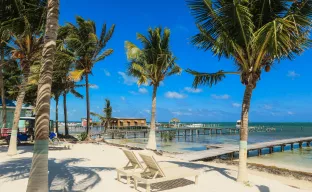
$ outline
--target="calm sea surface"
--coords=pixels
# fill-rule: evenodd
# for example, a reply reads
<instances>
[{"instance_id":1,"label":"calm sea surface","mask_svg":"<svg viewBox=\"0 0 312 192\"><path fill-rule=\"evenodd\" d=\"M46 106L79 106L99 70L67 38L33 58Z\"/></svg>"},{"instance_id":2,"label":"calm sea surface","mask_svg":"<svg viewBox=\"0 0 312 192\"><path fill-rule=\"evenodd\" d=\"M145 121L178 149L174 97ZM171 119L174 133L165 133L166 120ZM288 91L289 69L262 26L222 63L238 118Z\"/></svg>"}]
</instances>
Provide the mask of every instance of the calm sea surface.
<instances>
[{"instance_id":1,"label":"calm sea surface","mask_svg":"<svg viewBox=\"0 0 312 192\"><path fill-rule=\"evenodd\" d=\"M278 146L273 150L277 153L269 154L265 154L269 151L263 150L265 155L258 157L250 157L249 160L251 162L276 166L304 171L312 172L312 168L309 168L312 162L312 152L311 148L298 149L296 145L294 150L290 152L289 147L285 147L286 152L277 152L281 150ZM239 140L239 134L231 134L218 135L212 134L214 135L202 135L190 137L190 136L185 137L183 136L177 137L171 142L162 142L158 136L157 138L157 149L172 152L182 152L206 150L206 144L238 144ZM248 127L271 127L276 128L276 132L253 132L249 133L248 142L249 144L289 138L304 137L308 137L312 136L312 123L250 123ZM123 143L144 147L147 142L147 138L132 138L134 139L113 140L110 142ZM205 124L218 124L220 128L235 128L235 122L219 123L206 122ZM256 155L251 153L251 156Z\"/></svg>"}]
</instances>

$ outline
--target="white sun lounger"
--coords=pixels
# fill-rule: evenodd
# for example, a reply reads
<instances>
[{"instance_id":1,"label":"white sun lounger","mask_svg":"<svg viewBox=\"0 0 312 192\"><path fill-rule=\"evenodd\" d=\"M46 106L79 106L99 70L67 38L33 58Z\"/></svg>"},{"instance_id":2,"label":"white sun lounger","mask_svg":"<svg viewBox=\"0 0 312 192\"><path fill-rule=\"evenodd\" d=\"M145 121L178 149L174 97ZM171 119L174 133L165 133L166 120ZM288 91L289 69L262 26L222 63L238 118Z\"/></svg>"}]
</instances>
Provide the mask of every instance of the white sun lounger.
<instances>
[{"instance_id":1,"label":"white sun lounger","mask_svg":"<svg viewBox=\"0 0 312 192\"><path fill-rule=\"evenodd\" d=\"M136 173L142 173L144 170L144 166L138 159L134 152L129 150L123 149L122 150L128 159L129 161L125 167L119 168L116 169L117 173L117 180L120 181L120 179L121 175L125 175L127 179L127 184L130 184L130 178ZM160 164L164 167L178 167L178 165L176 164L165 162L161 162Z\"/></svg>"},{"instance_id":2,"label":"white sun lounger","mask_svg":"<svg viewBox=\"0 0 312 192\"><path fill-rule=\"evenodd\" d=\"M157 163L153 156L146 155L141 153L139 153L139 154L145 163L147 167L144 171L144 172L139 173L135 173L133 176L135 189L137 190L138 182L138 181L142 182L147 185L146 186L146 192L150 192L151 188L150 187L151 184L161 182L179 179L187 177L190 177L195 176L195 184L199 183L198 182L198 177L200 173L199 172L192 169L187 168L183 167L176 167L166 168Z\"/></svg>"}]
</instances>

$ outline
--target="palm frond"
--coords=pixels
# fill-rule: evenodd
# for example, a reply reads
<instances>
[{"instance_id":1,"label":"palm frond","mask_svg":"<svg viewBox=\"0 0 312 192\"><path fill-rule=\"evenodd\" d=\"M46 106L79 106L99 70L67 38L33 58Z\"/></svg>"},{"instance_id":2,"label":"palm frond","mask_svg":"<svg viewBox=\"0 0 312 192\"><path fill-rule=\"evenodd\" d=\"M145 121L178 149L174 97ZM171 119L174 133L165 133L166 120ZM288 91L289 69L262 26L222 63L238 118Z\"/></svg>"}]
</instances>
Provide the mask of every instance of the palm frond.
<instances>
[{"instance_id":1,"label":"palm frond","mask_svg":"<svg viewBox=\"0 0 312 192\"><path fill-rule=\"evenodd\" d=\"M215 73L202 73L189 69L188 69L184 71L191 74L195 77L194 78L192 86L195 88L196 88L200 85L207 85L211 87L211 86L216 84L221 81L225 78L225 74L223 70L221 70Z\"/></svg>"},{"instance_id":2,"label":"palm frond","mask_svg":"<svg viewBox=\"0 0 312 192\"><path fill-rule=\"evenodd\" d=\"M69 74L69 78L74 81L80 81L85 71L86 70L74 70L76 71L71 71Z\"/></svg>"},{"instance_id":3,"label":"palm frond","mask_svg":"<svg viewBox=\"0 0 312 192\"><path fill-rule=\"evenodd\" d=\"M74 95L76 98L80 98L83 99L84 97L84 96L75 90L74 89L70 89L70 93Z\"/></svg>"}]
</instances>

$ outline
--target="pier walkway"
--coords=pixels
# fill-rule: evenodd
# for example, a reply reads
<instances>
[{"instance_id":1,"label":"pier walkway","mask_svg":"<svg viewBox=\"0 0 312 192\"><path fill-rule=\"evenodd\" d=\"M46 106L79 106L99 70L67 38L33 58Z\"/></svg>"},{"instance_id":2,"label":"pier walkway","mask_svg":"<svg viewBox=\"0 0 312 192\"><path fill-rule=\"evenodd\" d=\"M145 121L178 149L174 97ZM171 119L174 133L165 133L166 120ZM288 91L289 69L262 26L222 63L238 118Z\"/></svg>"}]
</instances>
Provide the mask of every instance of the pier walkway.
<instances>
[{"instance_id":1,"label":"pier walkway","mask_svg":"<svg viewBox=\"0 0 312 192\"><path fill-rule=\"evenodd\" d=\"M239 152L239 146L237 145L224 145L224 148L221 144L216 146L218 147L203 151L189 152L177 155L174 157L188 161L195 161L216 158L220 156L227 155L231 158L235 157L234 156L234 153ZM299 148L302 148L302 143L306 143L308 147L312 141L312 137L303 137L301 138L286 139L267 142L257 143L248 145L247 149L248 153L253 150L257 151L259 156L262 154L262 149L268 148L269 149L269 153L273 153L274 151L273 147L280 147L280 151L284 151L284 149L286 145L290 145L291 146L291 150L293 150L293 146L298 143L299 144Z\"/></svg>"}]
</instances>

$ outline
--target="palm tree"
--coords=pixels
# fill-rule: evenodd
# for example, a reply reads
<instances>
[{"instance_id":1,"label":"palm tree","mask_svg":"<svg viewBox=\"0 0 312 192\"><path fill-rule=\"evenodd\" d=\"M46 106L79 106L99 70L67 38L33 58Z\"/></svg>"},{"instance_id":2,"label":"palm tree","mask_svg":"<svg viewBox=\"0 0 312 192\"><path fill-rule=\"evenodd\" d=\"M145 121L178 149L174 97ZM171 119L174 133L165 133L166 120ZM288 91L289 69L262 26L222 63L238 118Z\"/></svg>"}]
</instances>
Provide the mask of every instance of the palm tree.
<instances>
[{"instance_id":1,"label":"palm tree","mask_svg":"<svg viewBox=\"0 0 312 192\"><path fill-rule=\"evenodd\" d=\"M69 135L68 129L67 118L67 108L66 95L70 92L75 96L78 98L83 98L83 96L75 90L75 88L85 86L83 85L76 85L74 81L72 79L71 81L70 72L74 70L74 65L73 65L75 60L74 53L69 50L66 46L65 37L66 39L66 32L65 34L62 26L58 31L57 50L55 57L55 69L53 75L52 93L56 102L56 130L58 133L58 104L59 98L62 94L63 96L64 115L65 127L65 135Z\"/></svg>"},{"instance_id":2,"label":"palm tree","mask_svg":"<svg viewBox=\"0 0 312 192\"><path fill-rule=\"evenodd\" d=\"M12 40L13 44L10 45L12 49L12 58L19 61L19 65L22 72L21 83L16 103L16 107L15 109L12 129L10 143L8 153L9 156L16 155L17 151L16 145L19 119L26 92L26 88L28 84L28 79L30 75L31 70L30 69L32 65L40 60L41 56L40 52L42 48L43 42L43 36L35 34L30 31L26 31L23 35L12 35Z\"/></svg>"},{"instance_id":3,"label":"palm tree","mask_svg":"<svg viewBox=\"0 0 312 192\"><path fill-rule=\"evenodd\" d=\"M154 29L150 28L148 30L148 36L145 36L139 33L137 35L137 39L141 41L143 47L141 49L134 44L128 41L125 42L125 45L127 53L127 57L130 62L128 69L128 74L138 78L138 85L149 83L153 87L152 104L151 125L148 144L147 144L146 148L156 150L155 120L156 110L156 98L157 90L160 84L166 77L177 74L181 74L181 69L176 63L176 58L171 51L169 45L170 33L170 29L164 29L162 34L162 28L158 27Z\"/></svg>"},{"instance_id":4,"label":"palm tree","mask_svg":"<svg viewBox=\"0 0 312 192\"><path fill-rule=\"evenodd\" d=\"M67 76L66 80L64 81L65 85L63 93L63 97L64 115L65 131L65 135L68 136L69 134L68 124L67 111L67 101L66 97L69 92L77 98L79 98L83 99L83 95L82 95L74 89L78 87L82 87L86 85L76 85L75 82L70 79L71 78Z\"/></svg>"},{"instance_id":5,"label":"palm tree","mask_svg":"<svg viewBox=\"0 0 312 192\"><path fill-rule=\"evenodd\" d=\"M309 34L311 27L312 5L310 0L294 1L278 0L268 1L264 0L252 1L224 0L226 1L208 0L189 0L188 5L195 18L199 33L192 38L192 43L201 49L205 50L210 50L220 58L224 57L234 59L234 64L238 70L233 72L226 72L222 70L214 73L201 73L188 69L187 71L195 76L193 86L204 85L212 86L224 79L227 74L235 74L240 75L241 83L246 86L242 104L240 138L239 163L239 171L237 181L244 182L248 180L247 175L247 149L248 127L248 117L252 93L260 79L262 71L270 72L270 68L275 62L286 58L291 59L303 52L305 48L309 47L311 42L309 38Z\"/></svg>"},{"instance_id":6,"label":"palm tree","mask_svg":"<svg viewBox=\"0 0 312 192\"><path fill-rule=\"evenodd\" d=\"M89 74L92 74L92 69L95 64L100 61L104 60L105 58L113 53L113 49L104 50L108 41L110 40L113 34L116 25L112 25L110 29L106 32L106 24L103 25L100 37L96 36L96 30L95 23L90 20L85 20L81 17L76 17L77 26L72 24L68 24L64 27L67 31L68 36L66 40L68 47L75 52L77 68L77 70L80 70L80 74L85 77L86 91L87 118L87 131L89 139L90 137L90 132L89 128L90 118L90 112L89 89Z\"/></svg>"},{"instance_id":7,"label":"palm tree","mask_svg":"<svg viewBox=\"0 0 312 192\"><path fill-rule=\"evenodd\" d=\"M49 132L50 110L51 87L52 83L52 78L54 57L56 50L56 44L58 24L59 6L59 0L48 0L47 13L47 21L44 40L44 47L42 53L42 62L43 64L41 70L40 78L38 86L37 100L36 104L35 143L33 155L33 159L28 182L27 188L27 192L48 192L48 154Z\"/></svg>"},{"instance_id":8,"label":"palm tree","mask_svg":"<svg viewBox=\"0 0 312 192\"><path fill-rule=\"evenodd\" d=\"M109 127L111 125L109 124L111 120L112 116L112 106L110 105L110 101L109 99L105 99L106 105L105 103L105 108L103 110L105 116L103 116L99 114L92 112L91 111L91 115L98 117L101 121L101 125L104 125L105 127L104 134Z\"/></svg>"}]
</instances>

